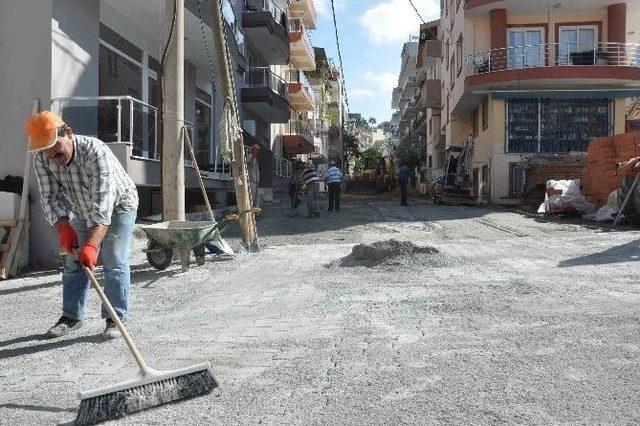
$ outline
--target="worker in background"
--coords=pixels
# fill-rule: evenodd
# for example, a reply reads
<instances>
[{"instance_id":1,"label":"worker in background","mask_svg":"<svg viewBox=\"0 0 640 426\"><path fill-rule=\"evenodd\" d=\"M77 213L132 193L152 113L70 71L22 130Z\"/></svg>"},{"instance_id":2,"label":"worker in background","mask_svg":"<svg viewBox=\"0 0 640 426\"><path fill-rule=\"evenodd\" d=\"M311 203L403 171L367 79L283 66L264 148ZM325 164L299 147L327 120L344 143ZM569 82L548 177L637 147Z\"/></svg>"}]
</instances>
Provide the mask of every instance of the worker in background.
<instances>
[{"instance_id":1,"label":"worker in background","mask_svg":"<svg viewBox=\"0 0 640 426\"><path fill-rule=\"evenodd\" d=\"M407 200L407 196L408 186L411 175L411 169L405 161L401 161L400 166L398 170L398 181L401 191L401 206L408 206Z\"/></svg>"},{"instance_id":2,"label":"worker in background","mask_svg":"<svg viewBox=\"0 0 640 426\"><path fill-rule=\"evenodd\" d=\"M330 166L325 175L325 181L328 186L328 211L331 212L335 210L335 212L340 212L340 204L342 181L342 172L338 167L336 161L331 161Z\"/></svg>"},{"instance_id":3,"label":"worker in background","mask_svg":"<svg viewBox=\"0 0 640 426\"><path fill-rule=\"evenodd\" d=\"M130 281L129 263L131 239L137 214L138 198L136 187L110 149L99 139L74 134L72 129L55 112L43 111L27 120L26 129L29 136L28 150L34 152L34 168L41 195L40 199L46 218L58 233L60 246L66 254L62 281L63 287L62 317L46 332L49 338L61 337L81 327L90 286L82 266L95 269L100 252L104 270L104 290L119 317L126 321L129 305ZM102 337L113 338L118 336L117 329L103 305L102 316L106 323Z\"/></svg>"},{"instance_id":4,"label":"worker in background","mask_svg":"<svg viewBox=\"0 0 640 426\"><path fill-rule=\"evenodd\" d=\"M289 186L290 209L289 216L293 216L296 210L300 203L300 195L302 191L302 182L301 177L304 170L301 162L297 159L293 159L291 164L292 168Z\"/></svg>"},{"instance_id":5,"label":"worker in background","mask_svg":"<svg viewBox=\"0 0 640 426\"><path fill-rule=\"evenodd\" d=\"M259 207L259 200L258 196L259 188L260 173L259 166L259 161L258 157L260 152L261 146L257 142L251 146L251 149L247 157L247 164L248 178L251 197L251 203L252 207Z\"/></svg>"},{"instance_id":6,"label":"worker in background","mask_svg":"<svg viewBox=\"0 0 640 426\"><path fill-rule=\"evenodd\" d=\"M315 167L312 163L306 163L304 171L302 174L301 179L305 189L307 209L307 217L319 217L320 215L318 205L319 179Z\"/></svg>"}]
</instances>

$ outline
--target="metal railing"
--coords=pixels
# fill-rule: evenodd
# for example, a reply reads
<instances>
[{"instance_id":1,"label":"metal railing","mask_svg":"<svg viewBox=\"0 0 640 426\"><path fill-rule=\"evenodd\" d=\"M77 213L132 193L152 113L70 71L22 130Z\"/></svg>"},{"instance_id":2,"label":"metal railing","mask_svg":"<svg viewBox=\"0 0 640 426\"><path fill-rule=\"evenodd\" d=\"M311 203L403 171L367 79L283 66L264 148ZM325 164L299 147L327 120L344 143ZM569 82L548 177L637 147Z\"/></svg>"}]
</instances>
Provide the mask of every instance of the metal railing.
<instances>
[{"instance_id":1,"label":"metal railing","mask_svg":"<svg viewBox=\"0 0 640 426\"><path fill-rule=\"evenodd\" d=\"M292 162L278 155L273 154L273 159L274 162L273 167L273 171L274 175L286 178L291 178L292 172Z\"/></svg>"},{"instance_id":2,"label":"metal railing","mask_svg":"<svg viewBox=\"0 0 640 426\"><path fill-rule=\"evenodd\" d=\"M640 44L632 43L616 43L603 42L599 43L554 43L495 49L469 54L465 60L465 76L510 70L560 66L596 66L601 65L635 67L640 66Z\"/></svg>"},{"instance_id":3,"label":"metal railing","mask_svg":"<svg viewBox=\"0 0 640 426\"><path fill-rule=\"evenodd\" d=\"M279 24L284 28L287 29L287 16L283 10L272 0L245 0L245 10L250 11L267 11L271 13L275 21Z\"/></svg>"},{"instance_id":4,"label":"metal railing","mask_svg":"<svg viewBox=\"0 0 640 426\"><path fill-rule=\"evenodd\" d=\"M134 156L150 159L159 159L157 144L158 109L154 106L130 96L96 96L94 97L66 97L52 98L51 103L52 110L57 111L70 125L76 133L97 137L106 143L128 143L132 145Z\"/></svg>"},{"instance_id":5,"label":"metal railing","mask_svg":"<svg viewBox=\"0 0 640 426\"><path fill-rule=\"evenodd\" d=\"M313 57L315 57L313 48L307 36L305 27L302 18L289 18L289 33L301 32L301 39L304 44L306 49L310 52Z\"/></svg>"},{"instance_id":6,"label":"metal railing","mask_svg":"<svg viewBox=\"0 0 640 426\"><path fill-rule=\"evenodd\" d=\"M264 87L268 88L282 97L288 100L288 90L286 81L282 78L274 73L267 67L255 67L250 69L245 74L245 82L246 86L251 88Z\"/></svg>"},{"instance_id":7,"label":"metal railing","mask_svg":"<svg viewBox=\"0 0 640 426\"><path fill-rule=\"evenodd\" d=\"M284 135L298 135L303 137L309 142L313 143L314 139L313 132L311 128L302 122L294 120L290 120L285 127Z\"/></svg>"}]
</instances>

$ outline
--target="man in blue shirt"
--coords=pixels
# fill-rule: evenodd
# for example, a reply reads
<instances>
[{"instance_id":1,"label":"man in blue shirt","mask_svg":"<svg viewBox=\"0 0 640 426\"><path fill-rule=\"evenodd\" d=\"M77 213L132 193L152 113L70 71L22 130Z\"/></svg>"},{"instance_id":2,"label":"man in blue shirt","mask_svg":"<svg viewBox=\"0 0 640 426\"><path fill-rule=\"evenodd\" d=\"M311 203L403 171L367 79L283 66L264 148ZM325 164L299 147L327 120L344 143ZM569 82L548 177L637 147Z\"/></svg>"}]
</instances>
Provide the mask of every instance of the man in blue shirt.
<instances>
[{"instance_id":1,"label":"man in blue shirt","mask_svg":"<svg viewBox=\"0 0 640 426\"><path fill-rule=\"evenodd\" d=\"M400 186L401 190L401 206L408 206L407 199L407 189L408 185L411 175L411 168L405 163L407 162L402 161L398 170L398 182Z\"/></svg>"},{"instance_id":2,"label":"man in blue shirt","mask_svg":"<svg viewBox=\"0 0 640 426\"><path fill-rule=\"evenodd\" d=\"M336 162L331 162L330 166L325 175L325 180L328 185L328 192L329 202L328 211L331 212L335 209L335 213L340 211L340 202L342 179L342 172L337 166Z\"/></svg>"}]
</instances>

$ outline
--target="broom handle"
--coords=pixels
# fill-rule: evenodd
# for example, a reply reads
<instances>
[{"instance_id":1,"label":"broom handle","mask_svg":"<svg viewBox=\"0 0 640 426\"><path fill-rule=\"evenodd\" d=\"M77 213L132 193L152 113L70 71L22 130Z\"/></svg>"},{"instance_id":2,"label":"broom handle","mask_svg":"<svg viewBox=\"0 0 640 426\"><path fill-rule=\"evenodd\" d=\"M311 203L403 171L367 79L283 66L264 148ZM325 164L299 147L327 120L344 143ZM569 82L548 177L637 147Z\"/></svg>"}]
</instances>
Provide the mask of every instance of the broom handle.
<instances>
[{"instance_id":1,"label":"broom handle","mask_svg":"<svg viewBox=\"0 0 640 426\"><path fill-rule=\"evenodd\" d=\"M124 325L114 309L103 291L91 269L83 265L84 272L90 280L92 285L98 294L103 304L107 309L111 317L125 341L130 351L142 372L142 373L147 374L149 373L149 369Z\"/></svg>"}]
</instances>

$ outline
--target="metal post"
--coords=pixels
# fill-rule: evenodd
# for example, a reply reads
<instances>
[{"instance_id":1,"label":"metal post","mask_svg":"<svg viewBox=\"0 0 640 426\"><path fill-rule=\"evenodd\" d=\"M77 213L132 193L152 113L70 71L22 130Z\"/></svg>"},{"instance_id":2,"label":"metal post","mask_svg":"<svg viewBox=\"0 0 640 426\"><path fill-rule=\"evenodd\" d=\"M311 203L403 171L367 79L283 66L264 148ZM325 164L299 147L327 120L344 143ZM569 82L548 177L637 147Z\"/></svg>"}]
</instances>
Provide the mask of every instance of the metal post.
<instances>
[{"instance_id":1,"label":"metal post","mask_svg":"<svg viewBox=\"0 0 640 426\"><path fill-rule=\"evenodd\" d=\"M122 119L121 115L122 107L121 100L122 99L118 98L117 103L117 142L120 143L122 142L121 138L122 130L122 126L121 119Z\"/></svg>"},{"instance_id":2,"label":"metal post","mask_svg":"<svg viewBox=\"0 0 640 426\"><path fill-rule=\"evenodd\" d=\"M158 122L157 117L158 111L157 109L153 109L154 113L154 154L153 159L159 159L157 142L158 138Z\"/></svg>"},{"instance_id":3,"label":"metal post","mask_svg":"<svg viewBox=\"0 0 640 426\"><path fill-rule=\"evenodd\" d=\"M164 64L164 86L163 107L162 182L163 206L163 220L185 220L185 194L183 133L184 118L184 0L170 0L165 0L165 41L170 31L174 13L174 1L175 1L175 26L174 31Z\"/></svg>"},{"instance_id":4,"label":"metal post","mask_svg":"<svg viewBox=\"0 0 640 426\"><path fill-rule=\"evenodd\" d=\"M129 99L130 106L129 123L129 128L130 126L129 133L129 142L133 147L134 143L133 137L134 133L133 129L134 113L133 115L134 104L132 99Z\"/></svg>"}]
</instances>

